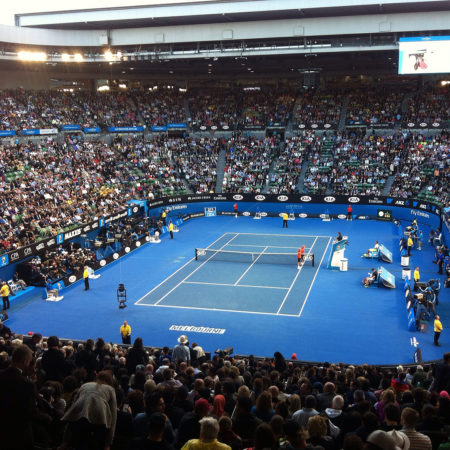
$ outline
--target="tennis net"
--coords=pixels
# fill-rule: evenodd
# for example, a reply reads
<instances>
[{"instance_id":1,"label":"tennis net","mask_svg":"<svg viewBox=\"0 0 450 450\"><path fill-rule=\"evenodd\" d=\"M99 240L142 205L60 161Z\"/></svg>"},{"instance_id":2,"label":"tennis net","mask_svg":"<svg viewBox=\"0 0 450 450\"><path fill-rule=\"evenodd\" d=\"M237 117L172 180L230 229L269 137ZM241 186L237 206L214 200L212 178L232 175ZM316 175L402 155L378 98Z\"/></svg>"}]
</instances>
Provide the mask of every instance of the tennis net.
<instances>
[{"instance_id":1,"label":"tennis net","mask_svg":"<svg viewBox=\"0 0 450 450\"><path fill-rule=\"evenodd\" d=\"M205 248L195 248L195 261L219 261L234 262L253 263L276 264L297 265L297 253L284 253L262 252L244 252L225 250L221 250ZM314 267L314 254L312 253L305 252L304 262L311 263Z\"/></svg>"}]
</instances>

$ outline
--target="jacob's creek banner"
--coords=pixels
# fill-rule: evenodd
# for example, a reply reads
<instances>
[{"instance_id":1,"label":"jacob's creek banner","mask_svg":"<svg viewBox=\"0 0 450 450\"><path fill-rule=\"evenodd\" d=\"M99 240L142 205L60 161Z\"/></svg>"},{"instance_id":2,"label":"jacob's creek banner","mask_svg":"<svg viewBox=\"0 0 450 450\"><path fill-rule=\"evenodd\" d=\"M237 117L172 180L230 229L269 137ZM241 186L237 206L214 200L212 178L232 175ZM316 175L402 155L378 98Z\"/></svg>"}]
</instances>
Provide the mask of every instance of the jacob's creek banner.
<instances>
[{"instance_id":1,"label":"jacob's creek banner","mask_svg":"<svg viewBox=\"0 0 450 450\"><path fill-rule=\"evenodd\" d=\"M18 249L0 256L0 267L3 267L29 257L33 255L38 254L77 237L81 235L103 227L108 223L117 221L126 217L134 216L140 214L144 211L144 208L136 205L134 205L115 214L100 218L88 224L81 225L71 230L64 232L30 245Z\"/></svg>"}]
</instances>

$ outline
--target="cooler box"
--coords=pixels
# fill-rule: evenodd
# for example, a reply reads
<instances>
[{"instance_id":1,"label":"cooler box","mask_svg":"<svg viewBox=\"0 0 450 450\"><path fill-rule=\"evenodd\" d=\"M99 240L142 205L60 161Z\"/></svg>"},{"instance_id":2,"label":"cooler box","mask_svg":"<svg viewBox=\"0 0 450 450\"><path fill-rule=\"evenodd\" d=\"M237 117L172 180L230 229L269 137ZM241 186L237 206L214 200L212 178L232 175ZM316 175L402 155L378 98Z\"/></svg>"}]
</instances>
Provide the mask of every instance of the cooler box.
<instances>
[{"instance_id":1,"label":"cooler box","mask_svg":"<svg viewBox=\"0 0 450 450\"><path fill-rule=\"evenodd\" d=\"M345 259L341 259L340 264L340 271L348 271L348 259L344 258Z\"/></svg>"},{"instance_id":2,"label":"cooler box","mask_svg":"<svg viewBox=\"0 0 450 450\"><path fill-rule=\"evenodd\" d=\"M409 265L409 256L401 256L401 266L404 267L408 267Z\"/></svg>"}]
</instances>

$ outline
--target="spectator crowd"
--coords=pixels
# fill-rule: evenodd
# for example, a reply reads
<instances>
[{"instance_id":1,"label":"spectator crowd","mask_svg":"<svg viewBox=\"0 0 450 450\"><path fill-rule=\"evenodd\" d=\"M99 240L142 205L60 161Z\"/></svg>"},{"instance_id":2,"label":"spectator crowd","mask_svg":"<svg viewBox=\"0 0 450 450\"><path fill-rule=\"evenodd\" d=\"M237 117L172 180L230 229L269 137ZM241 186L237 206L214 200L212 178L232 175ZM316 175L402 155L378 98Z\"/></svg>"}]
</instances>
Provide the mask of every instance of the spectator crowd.
<instances>
[{"instance_id":1,"label":"spectator crowd","mask_svg":"<svg viewBox=\"0 0 450 450\"><path fill-rule=\"evenodd\" d=\"M271 358L238 357L216 352L212 358L196 343L189 344L187 336L181 335L172 350L144 347L142 339L136 338L132 347L106 343L100 338L83 342L61 341L54 335L44 340L38 332L28 336L16 335L4 323L0 323L0 402L2 447L9 449L78 449L83 448L121 450L146 449L281 449L351 450L444 449L448 442L450 430L450 353L445 353L441 362L426 366L381 368L367 365L321 364L304 364L293 360L287 361L279 351ZM132 330L126 322L123 327L128 337Z\"/></svg>"}]
</instances>

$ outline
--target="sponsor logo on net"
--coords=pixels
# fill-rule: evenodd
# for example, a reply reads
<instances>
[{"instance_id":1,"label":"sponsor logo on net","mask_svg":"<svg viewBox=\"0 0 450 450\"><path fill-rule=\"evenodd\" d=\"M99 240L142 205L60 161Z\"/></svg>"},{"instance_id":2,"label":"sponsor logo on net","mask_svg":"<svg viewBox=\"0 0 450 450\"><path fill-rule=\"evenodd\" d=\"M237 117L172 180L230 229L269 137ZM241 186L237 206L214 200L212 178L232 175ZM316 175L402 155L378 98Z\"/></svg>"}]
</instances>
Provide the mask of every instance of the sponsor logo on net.
<instances>
[{"instance_id":1,"label":"sponsor logo on net","mask_svg":"<svg viewBox=\"0 0 450 450\"><path fill-rule=\"evenodd\" d=\"M303 196L299 199L303 202L309 202L313 199L309 196Z\"/></svg>"},{"instance_id":2,"label":"sponsor logo on net","mask_svg":"<svg viewBox=\"0 0 450 450\"><path fill-rule=\"evenodd\" d=\"M348 200L350 203L358 203L360 200L360 198L358 197L349 197Z\"/></svg>"},{"instance_id":3,"label":"sponsor logo on net","mask_svg":"<svg viewBox=\"0 0 450 450\"><path fill-rule=\"evenodd\" d=\"M235 195L233 195L233 199L238 201L243 199L243 195L237 194Z\"/></svg>"},{"instance_id":4,"label":"sponsor logo on net","mask_svg":"<svg viewBox=\"0 0 450 450\"><path fill-rule=\"evenodd\" d=\"M76 281L76 277L75 275L71 275L68 279L68 280L70 283L74 283Z\"/></svg>"},{"instance_id":5,"label":"sponsor logo on net","mask_svg":"<svg viewBox=\"0 0 450 450\"><path fill-rule=\"evenodd\" d=\"M265 200L265 196L263 195L256 195L255 198L255 200L260 201L261 201Z\"/></svg>"},{"instance_id":6,"label":"sponsor logo on net","mask_svg":"<svg viewBox=\"0 0 450 450\"><path fill-rule=\"evenodd\" d=\"M335 200L335 197L331 196L326 196L325 198L324 196L324 201L330 203L335 202L336 198Z\"/></svg>"},{"instance_id":7,"label":"sponsor logo on net","mask_svg":"<svg viewBox=\"0 0 450 450\"><path fill-rule=\"evenodd\" d=\"M288 200L288 196L284 195L279 195L277 198L278 201L284 202Z\"/></svg>"}]
</instances>

